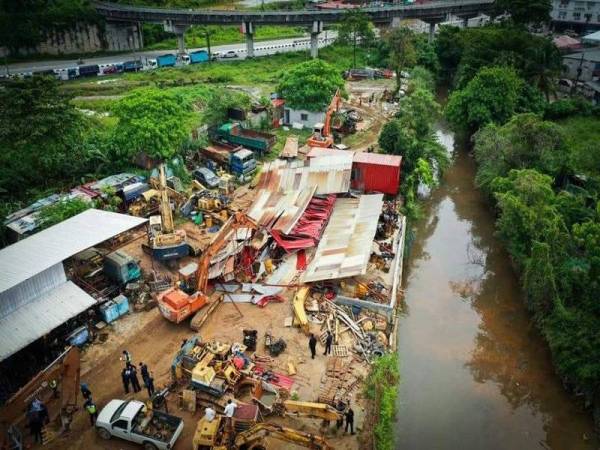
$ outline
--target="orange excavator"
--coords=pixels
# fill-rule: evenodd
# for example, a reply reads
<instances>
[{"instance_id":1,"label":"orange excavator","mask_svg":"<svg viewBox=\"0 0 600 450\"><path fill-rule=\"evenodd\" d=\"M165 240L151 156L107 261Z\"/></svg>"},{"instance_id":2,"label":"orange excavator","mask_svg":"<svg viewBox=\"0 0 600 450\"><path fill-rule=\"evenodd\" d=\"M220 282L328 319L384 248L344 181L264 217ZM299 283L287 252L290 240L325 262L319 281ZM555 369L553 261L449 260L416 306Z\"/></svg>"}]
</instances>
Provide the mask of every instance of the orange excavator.
<instances>
[{"instance_id":1,"label":"orange excavator","mask_svg":"<svg viewBox=\"0 0 600 450\"><path fill-rule=\"evenodd\" d=\"M312 136L307 141L307 146L312 147L329 148L333 146L334 141L331 129L332 118L339 108L341 100L339 91L337 89L327 110L325 118L325 123L317 123L314 127Z\"/></svg>"},{"instance_id":2,"label":"orange excavator","mask_svg":"<svg viewBox=\"0 0 600 450\"><path fill-rule=\"evenodd\" d=\"M205 306L208 302L209 297L206 293L209 276L209 269L211 261L230 240L230 234L232 240L236 230L243 228L254 230L256 229L256 225L249 217L242 213L237 212L228 220L214 237L208 247L203 253L198 263L198 267L195 275L196 281L196 292L190 295L186 293L178 287L173 287L161 293L158 298L158 304L161 314L167 319L176 323L180 323Z\"/></svg>"}]
</instances>

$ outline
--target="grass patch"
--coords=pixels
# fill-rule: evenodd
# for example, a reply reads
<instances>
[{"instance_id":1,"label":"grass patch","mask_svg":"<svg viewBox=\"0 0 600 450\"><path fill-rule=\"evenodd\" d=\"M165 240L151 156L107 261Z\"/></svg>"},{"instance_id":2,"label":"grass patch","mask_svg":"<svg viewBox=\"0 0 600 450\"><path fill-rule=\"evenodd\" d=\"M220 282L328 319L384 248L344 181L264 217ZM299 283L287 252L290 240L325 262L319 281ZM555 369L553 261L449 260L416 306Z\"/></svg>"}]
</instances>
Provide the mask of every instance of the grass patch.
<instances>
[{"instance_id":1,"label":"grass patch","mask_svg":"<svg viewBox=\"0 0 600 450\"><path fill-rule=\"evenodd\" d=\"M594 116L574 116L558 121L566 133L567 143L572 152L572 163L575 171L581 174L595 177L600 175L600 154L597 150L600 139L600 117Z\"/></svg>"},{"instance_id":2,"label":"grass patch","mask_svg":"<svg viewBox=\"0 0 600 450\"><path fill-rule=\"evenodd\" d=\"M206 47L206 40L203 28L207 28L211 34L210 39L211 43L211 47L221 45L245 42L245 35L241 33L239 26L228 26L210 25L205 27L191 27L185 34L186 47L191 48ZM288 38L303 36L306 32L306 28L284 26L267 25L256 27L254 41ZM176 38L172 37L146 46L144 50L172 50L177 48Z\"/></svg>"}]
</instances>

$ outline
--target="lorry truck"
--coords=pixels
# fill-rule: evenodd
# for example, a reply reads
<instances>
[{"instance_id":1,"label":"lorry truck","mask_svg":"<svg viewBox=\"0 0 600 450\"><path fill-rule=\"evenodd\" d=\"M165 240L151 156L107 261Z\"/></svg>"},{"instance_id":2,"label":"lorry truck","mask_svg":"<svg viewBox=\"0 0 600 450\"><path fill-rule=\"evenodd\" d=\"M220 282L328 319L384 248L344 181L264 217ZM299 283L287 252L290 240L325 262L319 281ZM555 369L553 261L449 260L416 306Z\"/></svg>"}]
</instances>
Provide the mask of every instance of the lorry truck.
<instances>
[{"instance_id":1,"label":"lorry truck","mask_svg":"<svg viewBox=\"0 0 600 450\"><path fill-rule=\"evenodd\" d=\"M175 54L163 54L165 55L161 55L156 58L158 68L167 67L174 67L176 64L177 58Z\"/></svg>"},{"instance_id":2,"label":"lorry truck","mask_svg":"<svg viewBox=\"0 0 600 450\"><path fill-rule=\"evenodd\" d=\"M245 181L253 176L256 171L257 164L253 152L247 149L242 149L230 155L229 169L231 173L235 175L236 177Z\"/></svg>"},{"instance_id":3,"label":"lorry truck","mask_svg":"<svg viewBox=\"0 0 600 450\"><path fill-rule=\"evenodd\" d=\"M275 142L275 136L271 134L256 131L243 128L239 122L228 122L217 128L215 137L230 144L240 145L248 149L256 151L260 154L263 154L269 151Z\"/></svg>"},{"instance_id":4,"label":"lorry truck","mask_svg":"<svg viewBox=\"0 0 600 450\"><path fill-rule=\"evenodd\" d=\"M190 53L186 55L183 55L183 59L186 64L195 64L199 63L206 62L209 60L209 56L207 51L205 50L199 50Z\"/></svg>"},{"instance_id":5,"label":"lorry truck","mask_svg":"<svg viewBox=\"0 0 600 450\"><path fill-rule=\"evenodd\" d=\"M143 402L135 400L128 401L113 399L100 411L95 425L98 435L103 439L107 440L116 437L142 445L145 450L171 450L184 429L184 419L154 410L148 410Z\"/></svg>"}]
</instances>

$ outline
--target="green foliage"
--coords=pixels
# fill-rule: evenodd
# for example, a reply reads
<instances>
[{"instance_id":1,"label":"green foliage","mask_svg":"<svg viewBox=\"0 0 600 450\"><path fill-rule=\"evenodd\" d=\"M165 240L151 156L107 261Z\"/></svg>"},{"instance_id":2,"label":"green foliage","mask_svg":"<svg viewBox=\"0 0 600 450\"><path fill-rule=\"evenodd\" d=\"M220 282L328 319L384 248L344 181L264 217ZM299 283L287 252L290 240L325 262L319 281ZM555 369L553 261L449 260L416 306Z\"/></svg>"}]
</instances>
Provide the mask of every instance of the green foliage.
<instances>
[{"instance_id":1,"label":"green foliage","mask_svg":"<svg viewBox=\"0 0 600 450\"><path fill-rule=\"evenodd\" d=\"M474 135L474 152L478 167L476 180L478 185L490 194L490 184L497 177L507 176L510 170L532 168L556 178L567 174L570 158L569 148L566 144L566 137L561 127L555 123L544 121L537 116L532 114L515 115L507 124L500 127L493 124L488 125Z\"/></svg>"},{"instance_id":2,"label":"green foliage","mask_svg":"<svg viewBox=\"0 0 600 450\"><path fill-rule=\"evenodd\" d=\"M400 89L401 78L400 73L410 68L417 63L417 56L415 46L415 37L413 32L409 28L394 28L384 36L384 38L389 48L389 65L396 73L397 88Z\"/></svg>"},{"instance_id":3,"label":"green foliage","mask_svg":"<svg viewBox=\"0 0 600 450\"><path fill-rule=\"evenodd\" d=\"M10 81L0 91L0 147L0 188L5 189L12 198L23 198L30 189L42 189L61 180L69 179L86 171L87 159L84 135L86 120L70 103L70 97L60 92L57 81L46 78L36 77L28 80Z\"/></svg>"},{"instance_id":4,"label":"green foliage","mask_svg":"<svg viewBox=\"0 0 600 450\"><path fill-rule=\"evenodd\" d=\"M338 28L338 33L337 40L343 45L353 45L365 48L371 46L375 38L374 28L367 15L359 9L349 9L344 12L344 17Z\"/></svg>"},{"instance_id":5,"label":"green foliage","mask_svg":"<svg viewBox=\"0 0 600 450\"><path fill-rule=\"evenodd\" d=\"M495 7L499 15L506 12L510 15L510 20L517 24L538 24L548 22L550 19L550 12L552 5L550 0L497 0Z\"/></svg>"},{"instance_id":6,"label":"green foliage","mask_svg":"<svg viewBox=\"0 0 600 450\"><path fill-rule=\"evenodd\" d=\"M595 189L597 193L600 188L600 144L600 118L592 116L587 117L581 116L566 119L559 122L566 135L567 143L571 151L572 158L571 163L575 174L585 176L588 180L587 187Z\"/></svg>"},{"instance_id":7,"label":"green foliage","mask_svg":"<svg viewBox=\"0 0 600 450\"><path fill-rule=\"evenodd\" d=\"M287 104L296 109L302 109L310 111L322 111L330 104L332 96L338 88L342 93L344 89L344 81L335 67L319 59L315 59L297 65L283 75L279 84L278 89L279 93L286 99Z\"/></svg>"},{"instance_id":8,"label":"green foliage","mask_svg":"<svg viewBox=\"0 0 600 450\"><path fill-rule=\"evenodd\" d=\"M191 109L180 93L149 88L134 91L115 103L113 112L119 123L115 128L113 138L116 154L127 160L134 158L140 152L144 152L150 157L160 159L170 159L176 154L189 134L189 122L191 118Z\"/></svg>"},{"instance_id":9,"label":"green foliage","mask_svg":"<svg viewBox=\"0 0 600 450\"><path fill-rule=\"evenodd\" d=\"M503 124L514 114L520 111L536 111L540 108L539 95L528 98L531 94L526 85L512 69L503 67L493 67L480 70L474 78L468 83L464 89L454 91L450 96L446 110L446 116L455 129L466 129L472 132L489 123Z\"/></svg>"},{"instance_id":10,"label":"green foliage","mask_svg":"<svg viewBox=\"0 0 600 450\"><path fill-rule=\"evenodd\" d=\"M229 108L241 108L245 110L250 107L250 98L245 93L226 90L214 90L208 98L202 116L202 121L209 126L219 125L226 121L227 117L227 112Z\"/></svg>"},{"instance_id":11,"label":"green foliage","mask_svg":"<svg viewBox=\"0 0 600 450\"><path fill-rule=\"evenodd\" d=\"M547 104L544 111L544 118L551 120L563 119L571 116L582 115L589 115L593 112L593 108L589 101L582 98L563 98Z\"/></svg>"},{"instance_id":12,"label":"green foliage","mask_svg":"<svg viewBox=\"0 0 600 450\"><path fill-rule=\"evenodd\" d=\"M371 370L366 380L365 387L365 396L373 402L373 414L375 416L370 418L376 424L373 431L374 445L375 450L394 450L394 443L395 415L400 377L398 357L396 353L389 353L375 360L371 366Z\"/></svg>"},{"instance_id":13,"label":"green foliage","mask_svg":"<svg viewBox=\"0 0 600 450\"><path fill-rule=\"evenodd\" d=\"M77 197L67 200L63 200L51 205L49 205L41 209L39 217L40 229L44 229L61 222L86 210L93 207L93 204Z\"/></svg>"},{"instance_id":14,"label":"green foliage","mask_svg":"<svg viewBox=\"0 0 600 450\"><path fill-rule=\"evenodd\" d=\"M562 60L557 48L548 38L532 35L520 28L508 26L491 25L486 27L461 29L453 27L442 27L435 43L436 52L441 65L441 74L443 79L447 81L453 81L456 88L461 89L484 67L499 66L505 66L512 67L520 77L547 94L553 93L554 87L554 78L562 72Z\"/></svg>"},{"instance_id":15,"label":"green foliage","mask_svg":"<svg viewBox=\"0 0 600 450\"><path fill-rule=\"evenodd\" d=\"M20 49L34 47L44 39L47 33L53 30L64 30L73 27L76 22L94 22L99 23L99 18L87 0L3 0L0 4L0 42L10 50L12 54L18 55Z\"/></svg>"},{"instance_id":16,"label":"green foliage","mask_svg":"<svg viewBox=\"0 0 600 450\"><path fill-rule=\"evenodd\" d=\"M406 97L402 98L398 116L383 125L378 141L382 153L401 155L403 159L402 163L403 177L401 189L404 199L403 213L412 219L417 217L419 213L416 195L418 187L422 185L432 187L437 183L434 174L442 171L447 167L449 160L445 148L438 142L433 130L433 125L438 118L439 108L432 91L433 87L427 88L432 77L423 67L417 71L413 71Z\"/></svg>"},{"instance_id":17,"label":"green foliage","mask_svg":"<svg viewBox=\"0 0 600 450\"><path fill-rule=\"evenodd\" d=\"M414 43L416 54L416 59L415 63L419 66L421 66L428 70L433 76L437 76L441 68L436 51L435 44L429 42L425 34L418 34L414 36Z\"/></svg>"}]
</instances>

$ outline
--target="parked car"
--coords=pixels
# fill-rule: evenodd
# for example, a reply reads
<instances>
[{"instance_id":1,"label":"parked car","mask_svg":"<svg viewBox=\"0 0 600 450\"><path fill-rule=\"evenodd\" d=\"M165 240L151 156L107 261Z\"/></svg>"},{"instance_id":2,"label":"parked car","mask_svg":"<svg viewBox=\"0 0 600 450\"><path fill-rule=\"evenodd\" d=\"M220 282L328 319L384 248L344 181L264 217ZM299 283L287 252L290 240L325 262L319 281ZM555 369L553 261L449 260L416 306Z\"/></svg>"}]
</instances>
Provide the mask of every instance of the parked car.
<instances>
[{"instance_id":1,"label":"parked car","mask_svg":"<svg viewBox=\"0 0 600 450\"><path fill-rule=\"evenodd\" d=\"M234 50L229 50L221 55L220 57L224 59L235 58L239 57L238 56L237 52Z\"/></svg>"},{"instance_id":2,"label":"parked car","mask_svg":"<svg viewBox=\"0 0 600 450\"><path fill-rule=\"evenodd\" d=\"M99 436L106 440L116 437L142 445L145 450L171 450L184 429L184 423L182 419L157 410L148 411L144 403L134 400L127 401L114 399L110 401L99 413L95 426Z\"/></svg>"},{"instance_id":3,"label":"parked car","mask_svg":"<svg viewBox=\"0 0 600 450\"><path fill-rule=\"evenodd\" d=\"M218 187L219 183L219 178L209 169L205 167L201 167L203 168L198 168L193 171L193 177L202 184L207 187L213 189Z\"/></svg>"}]
</instances>

